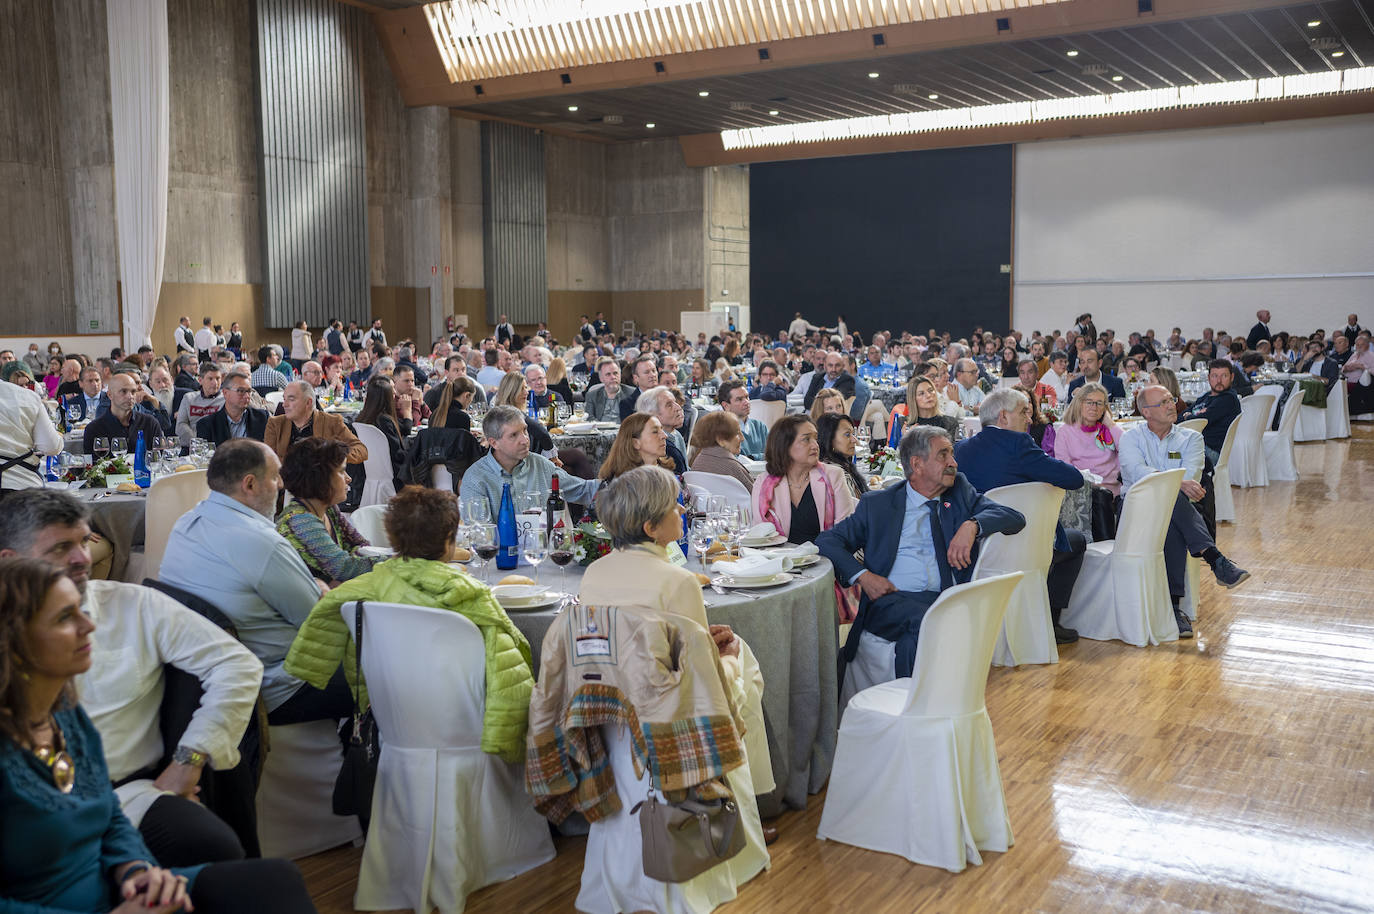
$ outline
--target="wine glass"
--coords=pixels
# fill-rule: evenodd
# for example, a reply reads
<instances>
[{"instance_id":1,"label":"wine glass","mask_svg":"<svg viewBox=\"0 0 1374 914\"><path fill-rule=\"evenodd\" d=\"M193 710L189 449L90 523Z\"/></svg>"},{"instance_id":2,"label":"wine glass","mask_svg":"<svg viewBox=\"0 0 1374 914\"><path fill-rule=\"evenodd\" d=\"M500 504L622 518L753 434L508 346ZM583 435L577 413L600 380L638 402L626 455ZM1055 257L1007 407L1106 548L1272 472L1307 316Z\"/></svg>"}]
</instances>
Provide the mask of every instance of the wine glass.
<instances>
[{"instance_id":1,"label":"wine glass","mask_svg":"<svg viewBox=\"0 0 1374 914\"><path fill-rule=\"evenodd\" d=\"M81 420L82 416L82 409L80 404L75 403L67 404L66 411L66 415L69 426Z\"/></svg>"},{"instance_id":2,"label":"wine glass","mask_svg":"<svg viewBox=\"0 0 1374 914\"><path fill-rule=\"evenodd\" d=\"M867 450L869 446L871 438L871 428L865 423L860 423L855 429L855 439L860 450Z\"/></svg>"},{"instance_id":3,"label":"wine glass","mask_svg":"<svg viewBox=\"0 0 1374 914\"><path fill-rule=\"evenodd\" d=\"M110 452L112 456L125 455L129 454L129 439L125 437L111 437L110 442Z\"/></svg>"},{"instance_id":4,"label":"wine glass","mask_svg":"<svg viewBox=\"0 0 1374 914\"><path fill-rule=\"evenodd\" d=\"M550 551L549 556L560 569L560 589L566 594L566 567L574 558L573 546L571 533L562 527L550 532L548 542Z\"/></svg>"},{"instance_id":5,"label":"wine glass","mask_svg":"<svg viewBox=\"0 0 1374 914\"><path fill-rule=\"evenodd\" d=\"M487 582L487 569L491 560L496 556L498 549L495 539L495 527L488 523L476 523L469 526L469 540L475 553L481 564L479 572L482 581Z\"/></svg>"},{"instance_id":6,"label":"wine glass","mask_svg":"<svg viewBox=\"0 0 1374 914\"><path fill-rule=\"evenodd\" d=\"M707 552L716 535L714 523L708 515L697 515L693 520L689 528L689 539L692 547L695 551L702 566L703 572L706 572L706 564Z\"/></svg>"},{"instance_id":7,"label":"wine glass","mask_svg":"<svg viewBox=\"0 0 1374 914\"><path fill-rule=\"evenodd\" d=\"M536 584L538 583L539 567L548 554L548 539L545 530L532 529L525 532L521 539L521 547L523 556L527 562L533 566Z\"/></svg>"},{"instance_id":8,"label":"wine glass","mask_svg":"<svg viewBox=\"0 0 1374 914\"><path fill-rule=\"evenodd\" d=\"M475 496L464 500L462 508L462 516L469 524L478 526L490 523L491 519L490 507L485 497Z\"/></svg>"},{"instance_id":9,"label":"wine glass","mask_svg":"<svg viewBox=\"0 0 1374 914\"><path fill-rule=\"evenodd\" d=\"M106 458L110 452L110 438L102 436L93 438L92 447L92 455L97 462Z\"/></svg>"},{"instance_id":10,"label":"wine glass","mask_svg":"<svg viewBox=\"0 0 1374 914\"><path fill-rule=\"evenodd\" d=\"M175 471L181 449L179 437L171 436L167 436L159 439L159 449L161 450L164 461L169 467L171 471Z\"/></svg>"}]
</instances>

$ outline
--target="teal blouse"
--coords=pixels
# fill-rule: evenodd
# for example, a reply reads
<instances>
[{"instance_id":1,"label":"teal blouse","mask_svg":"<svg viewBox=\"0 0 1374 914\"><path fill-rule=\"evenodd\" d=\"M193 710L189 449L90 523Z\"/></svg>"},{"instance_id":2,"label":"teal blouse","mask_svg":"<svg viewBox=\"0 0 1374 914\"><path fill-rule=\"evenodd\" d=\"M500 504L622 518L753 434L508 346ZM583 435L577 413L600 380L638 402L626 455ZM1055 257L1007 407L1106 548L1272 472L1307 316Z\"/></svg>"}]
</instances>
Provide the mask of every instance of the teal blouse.
<instances>
[{"instance_id":1,"label":"teal blouse","mask_svg":"<svg viewBox=\"0 0 1374 914\"><path fill-rule=\"evenodd\" d=\"M111 871L117 865L135 860L153 860L140 835L123 814L109 779L100 738L87 714L78 706L54 714L77 769L72 793L63 795L54 784L48 768L29 752L0 737L0 914L89 914L111 911L119 902ZM176 870L192 879L200 867Z\"/></svg>"}]
</instances>

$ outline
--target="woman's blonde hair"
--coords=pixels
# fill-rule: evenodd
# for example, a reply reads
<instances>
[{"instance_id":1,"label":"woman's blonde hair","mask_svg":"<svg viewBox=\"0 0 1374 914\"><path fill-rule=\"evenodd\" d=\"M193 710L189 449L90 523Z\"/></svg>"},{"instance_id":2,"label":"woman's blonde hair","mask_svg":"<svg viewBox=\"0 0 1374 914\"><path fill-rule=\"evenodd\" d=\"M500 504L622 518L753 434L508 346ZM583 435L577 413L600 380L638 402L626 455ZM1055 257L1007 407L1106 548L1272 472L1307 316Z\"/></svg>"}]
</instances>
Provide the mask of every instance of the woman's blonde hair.
<instances>
[{"instance_id":1,"label":"woman's blonde hair","mask_svg":"<svg viewBox=\"0 0 1374 914\"><path fill-rule=\"evenodd\" d=\"M503 376L499 384L492 404L511 406L524 410L526 406L521 390L526 382L523 373L512 371Z\"/></svg>"},{"instance_id":2,"label":"woman's blonde hair","mask_svg":"<svg viewBox=\"0 0 1374 914\"><path fill-rule=\"evenodd\" d=\"M604 481L613 479L637 467L645 466L641 453L636 447L636 440L650 420L657 420L653 415L635 412L622 421L617 435L598 473L598 478ZM659 459L659 465L672 470L672 461L666 457Z\"/></svg>"},{"instance_id":3,"label":"woman's blonde hair","mask_svg":"<svg viewBox=\"0 0 1374 914\"><path fill-rule=\"evenodd\" d=\"M838 399L843 404L843 396L836 390L832 388L827 388L819 391L813 402L810 413L810 417L813 422L818 420L824 413L824 407L827 400L834 399Z\"/></svg>"},{"instance_id":4,"label":"woman's blonde hair","mask_svg":"<svg viewBox=\"0 0 1374 914\"><path fill-rule=\"evenodd\" d=\"M1086 382L1075 391L1071 400L1062 417L1063 424L1071 426L1082 424L1083 401L1089 393L1096 393L1101 394L1105 404L1110 404L1110 395L1103 384L1095 382ZM1102 423L1112 426L1110 409L1104 408Z\"/></svg>"},{"instance_id":5,"label":"woman's blonde hair","mask_svg":"<svg viewBox=\"0 0 1374 914\"><path fill-rule=\"evenodd\" d=\"M554 357L551 361L546 372L546 380L548 384L552 385L564 380L567 376L567 369L565 360L561 357Z\"/></svg>"}]
</instances>

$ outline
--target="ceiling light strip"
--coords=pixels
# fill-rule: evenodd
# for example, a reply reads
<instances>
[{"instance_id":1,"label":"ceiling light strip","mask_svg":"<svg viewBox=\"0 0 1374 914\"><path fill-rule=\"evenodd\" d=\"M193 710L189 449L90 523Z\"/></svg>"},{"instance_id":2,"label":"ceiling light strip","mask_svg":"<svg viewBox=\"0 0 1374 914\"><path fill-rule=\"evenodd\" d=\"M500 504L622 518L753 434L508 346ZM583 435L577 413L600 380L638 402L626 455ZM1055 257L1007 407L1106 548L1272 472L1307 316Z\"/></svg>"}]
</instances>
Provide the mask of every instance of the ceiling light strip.
<instances>
[{"instance_id":1,"label":"ceiling light strip","mask_svg":"<svg viewBox=\"0 0 1374 914\"><path fill-rule=\"evenodd\" d=\"M422 7L450 80L457 82L598 63L610 63L706 49L747 46L798 37L841 33L891 25L1037 6L1066 0L916 0L636 0L501 0L441 0ZM597 35L612 35L623 32L618 41L597 41ZM523 49L540 47L538 55Z\"/></svg>"},{"instance_id":2,"label":"ceiling light strip","mask_svg":"<svg viewBox=\"0 0 1374 914\"><path fill-rule=\"evenodd\" d=\"M810 143L1037 122L1070 118L1095 117L1169 109L1306 97L1374 90L1374 66L1310 74L1074 97L871 116L720 131L722 144L725 150Z\"/></svg>"}]
</instances>

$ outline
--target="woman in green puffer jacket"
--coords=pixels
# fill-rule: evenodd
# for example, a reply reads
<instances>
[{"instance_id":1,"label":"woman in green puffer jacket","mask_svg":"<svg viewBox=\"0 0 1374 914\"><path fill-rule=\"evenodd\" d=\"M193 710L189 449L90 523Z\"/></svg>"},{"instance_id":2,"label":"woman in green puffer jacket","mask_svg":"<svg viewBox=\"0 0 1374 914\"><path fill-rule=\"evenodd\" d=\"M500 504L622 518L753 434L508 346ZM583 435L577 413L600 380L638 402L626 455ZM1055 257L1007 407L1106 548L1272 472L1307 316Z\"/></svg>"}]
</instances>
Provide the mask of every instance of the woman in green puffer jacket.
<instances>
[{"instance_id":1,"label":"woman in green puffer jacket","mask_svg":"<svg viewBox=\"0 0 1374 914\"><path fill-rule=\"evenodd\" d=\"M285 660L287 672L322 689L342 661L351 687L360 677L349 633L339 612L343 604L359 600L413 605L457 611L476 625L484 639L486 697L481 749L512 763L523 760L529 701L534 682L530 645L486 588L450 563L459 517L457 497L451 492L411 486L391 499L383 523L397 556L331 590L316 604L299 631ZM372 624L385 624L385 619L369 613ZM367 704L365 686L361 693L363 705Z\"/></svg>"}]
</instances>

